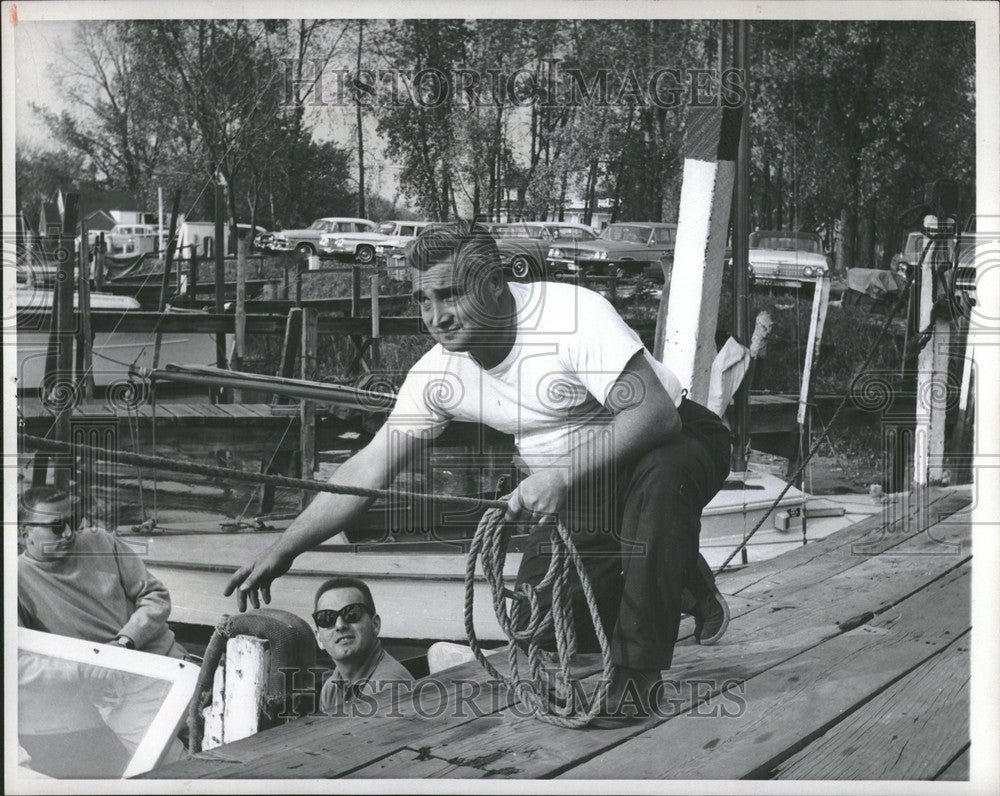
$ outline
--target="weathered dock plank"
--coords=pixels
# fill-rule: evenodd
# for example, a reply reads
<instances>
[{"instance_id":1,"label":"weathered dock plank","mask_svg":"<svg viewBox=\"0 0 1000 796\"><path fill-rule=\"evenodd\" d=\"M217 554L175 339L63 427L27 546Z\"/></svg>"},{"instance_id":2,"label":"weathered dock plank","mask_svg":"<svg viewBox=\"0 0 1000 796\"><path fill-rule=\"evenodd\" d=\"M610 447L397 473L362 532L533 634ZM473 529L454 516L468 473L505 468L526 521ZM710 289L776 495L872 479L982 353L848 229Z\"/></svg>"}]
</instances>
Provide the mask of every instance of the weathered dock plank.
<instances>
[{"instance_id":1,"label":"weathered dock plank","mask_svg":"<svg viewBox=\"0 0 1000 796\"><path fill-rule=\"evenodd\" d=\"M143 778L263 778L274 777L325 778L345 775L379 757L375 744L389 744L391 749L402 749L432 731L477 721L494 722L498 707L509 703L509 695L502 689L483 689L466 693L459 707L454 700L455 689L464 684L484 681L483 669L474 661L435 675L434 686L414 691L414 699L404 699L393 707L391 692L382 692L376 700L380 709L387 712L367 718L307 717L223 747L148 772ZM597 656L581 655L574 663L574 676L584 677L601 669ZM510 674L506 656L504 652L491 655L492 662L502 674Z\"/></svg>"},{"instance_id":2,"label":"weathered dock plank","mask_svg":"<svg viewBox=\"0 0 1000 796\"><path fill-rule=\"evenodd\" d=\"M878 556L797 594L796 599L752 611L731 627L724 644L711 648L685 647L677 651L674 667L667 673L667 699L679 713L780 664L842 633L844 623L858 616L885 612L963 562L957 555L928 555L926 542L903 554ZM477 749L505 750L491 765L511 770L510 776L544 779L572 769L582 762L664 722L657 716L643 724L626 728L594 729L574 734L569 744L564 730L501 711L502 720L489 725L464 726L423 738L421 744L431 754L447 759L472 757ZM396 776L406 776L401 768ZM364 777L363 769L354 773Z\"/></svg>"},{"instance_id":3,"label":"weathered dock plank","mask_svg":"<svg viewBox=\"0 0 1000 796\"><path fill-rule=\"evenodd\" d=\"M969 781L970 777L970 746L967 746L955 759L948 764L945 768L935 779L942 781Z\"/></svg>"},{"instance_id":4,"label":"weathered dock plank","mask_svg":"<svg viewBox=\"0 0 1000 796\"><path fill-rule=\"evenodd\" d=\"M944 650L916 668L775 769L774 776L779 779L859 779L930 780L943 770L955 756L970 743L969 722L970 637L964 634ZM926 621L932 636L941 605L930 607L921 619ZM847 689L858 683L846 682Z\"/></svg>"},{"instance_id":5,"label":"weathered dock plank","mask_svg":"<svg viewBox=\"0 0 1000 796\"><path fill-rule=\"evenodd\" d=\"M967 649L970 624L970 570L967 564L900 603L897 610L884 613L867 624L829 640L744 683L734 696L719 695L699 707L565 773L565 777L600 778L741 778L765 775L776 761L856 710L873 694L889 687L896 679L938 657L942 650ZM791 778L827 778L833 774L806 768L813 758L804 752L792 759L803 761L802 771L787 774ZM865 764L851 764L842 752L854 744L845 744L832 767L843 772ZM853 751L875 766L875 750L859 744ZM960 741L933 771L937 771L962 746ZM885 778L887 774L873 774L873 778ZM900 747L908 734L901 734Z\"/></svg>"},{"instance_id":6,"label":"weathered dock plank","mask_svg":"<svg viewBox=\"0 0 1000 796\"><path fill-rule=\"evenodd\" d=\"M839 532L771 559L731 572L723 572L718 579L720 589L727 595L747 595L765 593L771 581L787 584L808 582L816 574L827 570L831 573L846 560L864 558L862 554L873 555L919 532L928 526L963 509L970 503L969 494L929 488L926 492L918 493Z\"/></svg>"}]
</instances>

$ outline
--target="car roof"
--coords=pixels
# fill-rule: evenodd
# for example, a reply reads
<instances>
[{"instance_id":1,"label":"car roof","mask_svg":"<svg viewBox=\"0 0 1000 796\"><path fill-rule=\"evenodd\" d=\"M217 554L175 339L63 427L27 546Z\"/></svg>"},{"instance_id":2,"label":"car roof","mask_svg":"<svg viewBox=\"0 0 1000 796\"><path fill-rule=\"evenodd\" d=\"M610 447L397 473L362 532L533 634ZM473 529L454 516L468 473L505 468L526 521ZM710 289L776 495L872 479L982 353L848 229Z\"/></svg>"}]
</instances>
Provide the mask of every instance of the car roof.
<instances>
[{"instance_id":1,"label":"car roof","mask_svg":"<svg viewBox=\"0 0 1000 796\"><path fill-rule=\"evenodd\" d=\"M323 217L316 220L327 221L337 221L358 222L374 224L376 222L373 222L368 219L359 218L355 217Z\"/></svg>"}]
</instances>

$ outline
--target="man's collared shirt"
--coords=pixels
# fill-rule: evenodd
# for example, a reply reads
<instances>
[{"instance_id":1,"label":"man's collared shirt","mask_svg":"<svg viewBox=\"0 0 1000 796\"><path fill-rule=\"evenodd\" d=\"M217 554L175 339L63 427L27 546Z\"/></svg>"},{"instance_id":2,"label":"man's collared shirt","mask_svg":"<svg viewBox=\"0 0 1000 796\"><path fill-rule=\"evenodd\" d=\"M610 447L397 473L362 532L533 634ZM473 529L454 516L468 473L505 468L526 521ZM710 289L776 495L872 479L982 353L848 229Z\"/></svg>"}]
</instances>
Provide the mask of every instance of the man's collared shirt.
<instances>
[{"instance_id":1,"label":"man's collared shirt","mask_svg":"<svg viewBox=\"0 0 1000 796\"><path fill-rule=\"evenodd\" d=\"M392 682L411 684L413 679L409 672L399 662L383 649L381 643L377 642L360 673L354 680L347 680L337 667L324 684L320 696L320 711L334 715L342 713L345 707L364 689L367 693L374 694L390 686Z\"/></svg>"}]
</instances>

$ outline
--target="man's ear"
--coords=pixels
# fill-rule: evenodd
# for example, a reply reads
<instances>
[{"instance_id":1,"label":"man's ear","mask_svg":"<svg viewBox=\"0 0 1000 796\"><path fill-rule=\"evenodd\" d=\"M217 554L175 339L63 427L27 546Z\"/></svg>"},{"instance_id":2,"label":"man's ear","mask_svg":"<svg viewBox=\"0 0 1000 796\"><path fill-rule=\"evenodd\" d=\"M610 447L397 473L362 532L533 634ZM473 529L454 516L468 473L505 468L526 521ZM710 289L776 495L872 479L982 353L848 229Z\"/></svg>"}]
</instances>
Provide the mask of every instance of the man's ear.
<instances>
[{"instance_id":1,"label":"man's ear","mask_svg":"<svg viewBox=\"0 0 1000 796\"><path fill-rule=\"evenodd\" d=\"M372 619L374 631L376 636L378 636L380 632L381 626L381 621L379 615L375 614Z\"/></svg>"}]
</instances>

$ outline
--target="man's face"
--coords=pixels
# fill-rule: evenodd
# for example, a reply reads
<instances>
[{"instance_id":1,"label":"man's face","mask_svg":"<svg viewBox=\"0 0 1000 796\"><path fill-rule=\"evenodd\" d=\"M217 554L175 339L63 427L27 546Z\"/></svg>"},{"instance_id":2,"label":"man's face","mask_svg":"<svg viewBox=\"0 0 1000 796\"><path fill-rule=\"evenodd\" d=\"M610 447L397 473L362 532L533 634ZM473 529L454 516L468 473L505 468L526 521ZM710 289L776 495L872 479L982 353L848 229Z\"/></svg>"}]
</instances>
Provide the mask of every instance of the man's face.
<instances>
[{"instance_id":1,"label":"man's face","mask_svg":"<svg viewBox=\"0 0 1000 796\"><path fill-rule=\"evenodd\" d=\"M55 560L68 558L72 553L76 540L76 531L72 526L70 501L66 500L54 503L41 503L34 507L26 510L20 522L21 533L25 546L25 554L36 560Z\"/></svg>"},{"instance_id":2,"label":"man's face","mask_svg":"<svg viewBox=\"0 0 1000 796\"><path fill-rule=\"evenodd\" d=\"M351 660L360 661L369 655L375 646L380 630L380 619L366 611L357 623L348 623L339 615L333 628L317 628L316 632L318 645L327 652L335 662ZM316 611L326 609L339 610L350 604L365 602L364 597L358 589L351 587L330 590L321 595L316 607Z\"/></svg>"},{"instance_id":3,"label":"man's face","mask_svg":"<svg viewBox=\"0 0 1000 796\"><path fill-rule=\"evenodd\" d=\"M420 309L422 318L432 337L447 350L455 352L466 352L479 345L488 344L497 329L503 326L502 309L503 284L501 272L496 268L490 277L478 278L469 273L459 273L453 259L449 258L422 271L411 267L413 295Z\"/></svg>"}]
</instances>

